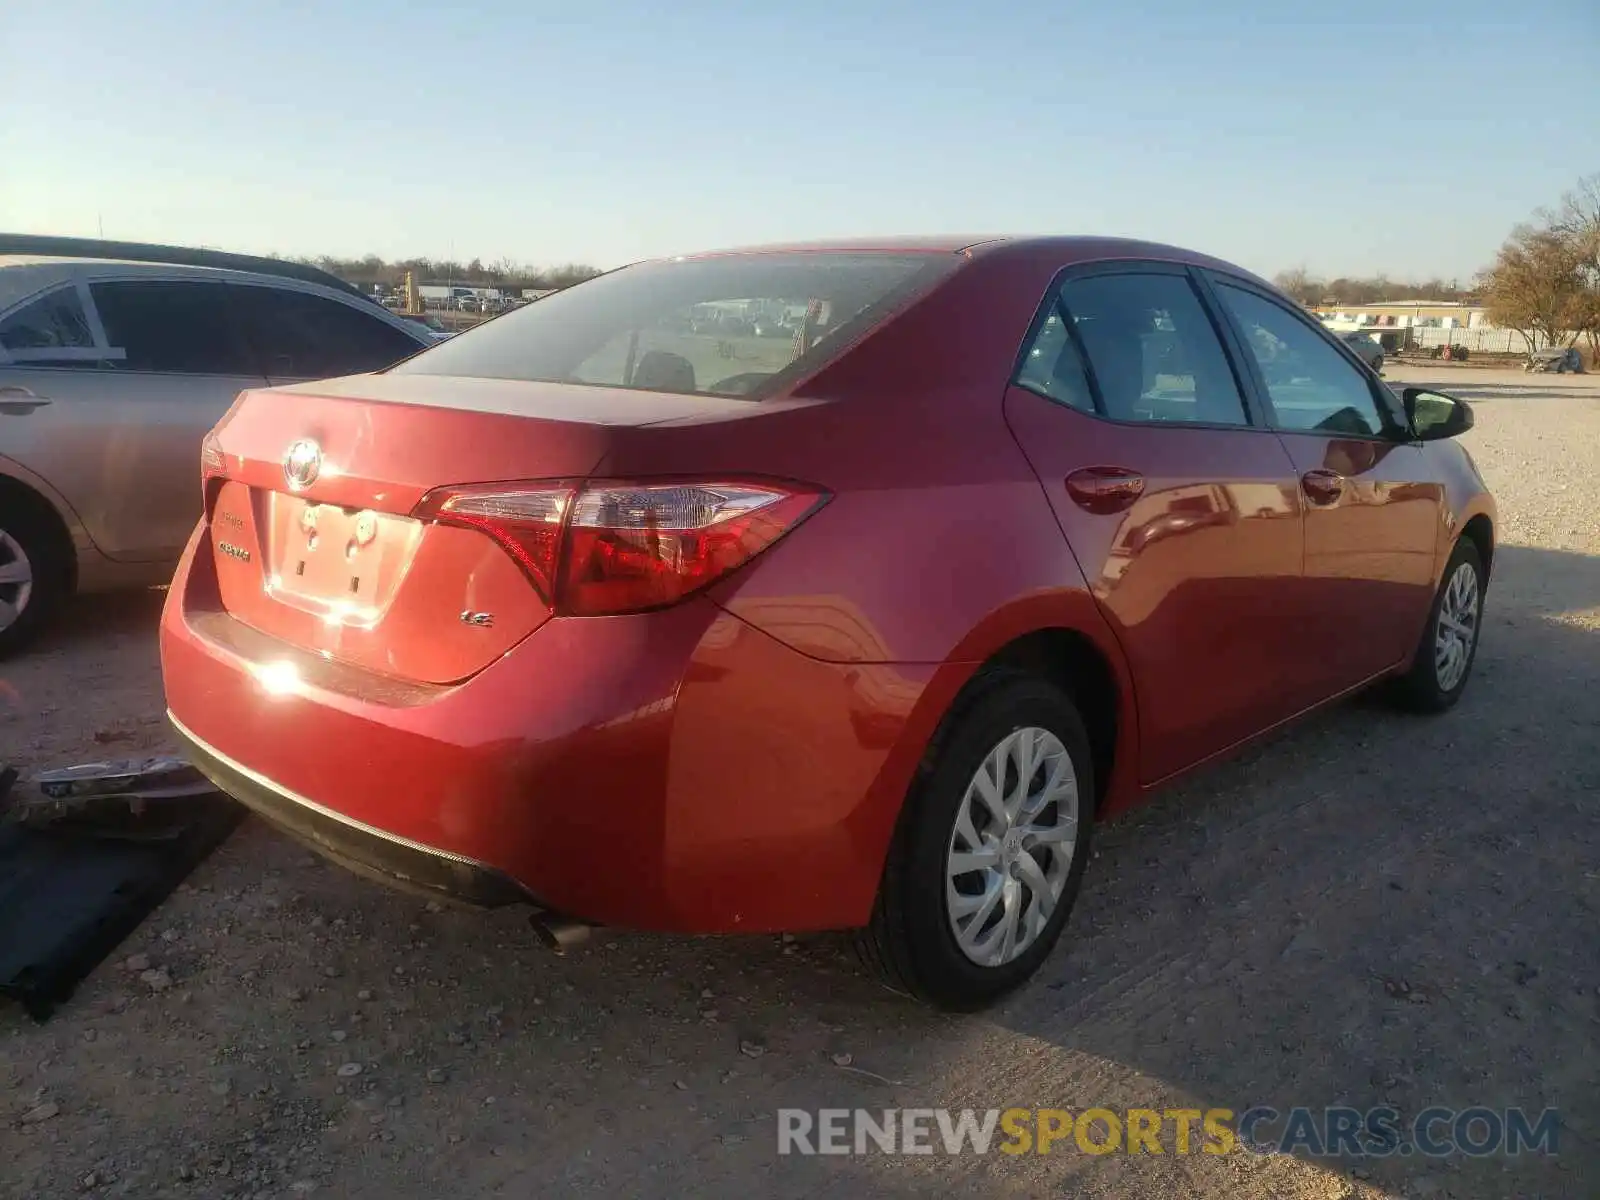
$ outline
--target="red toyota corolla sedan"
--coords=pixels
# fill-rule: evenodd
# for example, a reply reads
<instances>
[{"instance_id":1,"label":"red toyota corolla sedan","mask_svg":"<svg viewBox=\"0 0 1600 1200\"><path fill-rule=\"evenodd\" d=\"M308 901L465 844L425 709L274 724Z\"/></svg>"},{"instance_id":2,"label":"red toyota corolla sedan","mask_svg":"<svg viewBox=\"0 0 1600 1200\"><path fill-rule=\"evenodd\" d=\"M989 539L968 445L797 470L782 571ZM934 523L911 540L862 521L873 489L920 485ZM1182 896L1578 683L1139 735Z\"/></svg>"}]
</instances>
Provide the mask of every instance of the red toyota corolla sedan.
<instances>
[{"instance_id":1,"label":"red toyota corolla sedan","mask_svg":"<svg viewBox=\"0 0 1600 1200\"><path fill-rule=\"evenodd\" d=\"M1494 503L1456 435L1472 425L1465 403L1412 388L1398 399L1342 344L1270 285L1226 263L1157 244L1086 238L784 246L636 264L556 294L376 374L244 393L205 443L205 507L165 606L161 650L171 717L204 772L266 818L355 870L482 904L529 901L552 938L595 924L711 933L857 927L866 957L895 985L948 1009L977 1008L1028 978L1057 940L1081 881L1092 824L1182 772L1321 704L1382 679L1415 708L1443 710L1457 701L1472 665L1494 545Z\"/></svg>"}]
</instances>

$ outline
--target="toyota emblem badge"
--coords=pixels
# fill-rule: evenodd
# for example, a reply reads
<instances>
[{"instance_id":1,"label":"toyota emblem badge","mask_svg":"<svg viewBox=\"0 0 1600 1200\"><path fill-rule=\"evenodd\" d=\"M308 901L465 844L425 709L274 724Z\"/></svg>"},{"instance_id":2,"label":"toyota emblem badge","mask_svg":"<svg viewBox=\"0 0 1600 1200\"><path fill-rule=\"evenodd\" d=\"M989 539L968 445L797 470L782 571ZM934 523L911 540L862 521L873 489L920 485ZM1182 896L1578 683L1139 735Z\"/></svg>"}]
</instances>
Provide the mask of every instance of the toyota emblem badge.
<instances>
[{"instance_id":1,"label":"toyota emblem badge","mask_svg":"<svg viewBox=\"0 0 1600 1200\"><path fill-rule=\"evenodd\" d=\"M307 439L300 439L291 444L285 454L282 464L285 478L291 490L302 491L318 479L322 462L322 454L317 442Z\"/></svg>"}]
</instances>

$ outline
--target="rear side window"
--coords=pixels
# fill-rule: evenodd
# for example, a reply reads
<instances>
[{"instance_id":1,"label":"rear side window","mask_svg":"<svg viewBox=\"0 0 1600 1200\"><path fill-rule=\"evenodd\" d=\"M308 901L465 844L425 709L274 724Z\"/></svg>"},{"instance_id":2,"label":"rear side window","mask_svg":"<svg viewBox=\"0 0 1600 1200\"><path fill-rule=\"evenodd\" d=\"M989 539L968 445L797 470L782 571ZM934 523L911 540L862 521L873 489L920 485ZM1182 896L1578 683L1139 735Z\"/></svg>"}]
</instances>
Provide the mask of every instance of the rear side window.
<instances>
[{"instance_id":1,"label":"rear side window","mask_svg":"<svg viewBox=\"0 0 1600 1200\"><path fill-rule=\"evenodd\" d=\"M91 295L110 347L123 353L111 364L123 370L170 373L248 376L257 374L229 313L226 290L221 283L148 280L91 283Z\"/></svg>"},{"instance_id":2,"label":"rear side window","mask_svg":"<svg viewBox=\"0 0 1600 1200\"><path fill-rule=\"evenodd\" d=\"M1240 391L1214 328L1187 276L1161 273L1131 273L1071 279L1062 286L1059 297L1060 311L1084 351L1096 386L1100 411L1112 419L1135 422L1245 425L1249 423Z\"/></svg>"},{"instance_id":3,"label":"rear side window","mask_svg":"<svg viewBox=\"0 0 1600 1200\"><path fill-rule=\"evenodd\" d=\"M325 378L384 369L419 349L419 341L384 321L375 313L364 313L354 306L313 294L265 286L238 285L231 288L239 316L266 374L275 378Z\"/></svg>"},{"instance_id":4,"label":"rear side window","mask_svg":"<svg viewBox=\"0 0 1600 1200\"><path fill-rule=\"evenodd\" d=\"M11 357L33 362L49 362L53 350L92 350L94 341L76 288L70 285L51 292L29 303L0 322L0 345Z\"/></svg>"},{"instance_id":5,"label":"rear side window","mask_svg":"<svg viewBox=\"0 0 1600 1200\"><path fill-rule=\"evenodd\" d=\"M552 295L461 335L396 368L397 373L564 382L643 390L761 398L820 365L839 346L869 328L898 303L960 263L955 255L821 252L746 254L642 264L616 271Z\"/></svg>"}]
</instances>

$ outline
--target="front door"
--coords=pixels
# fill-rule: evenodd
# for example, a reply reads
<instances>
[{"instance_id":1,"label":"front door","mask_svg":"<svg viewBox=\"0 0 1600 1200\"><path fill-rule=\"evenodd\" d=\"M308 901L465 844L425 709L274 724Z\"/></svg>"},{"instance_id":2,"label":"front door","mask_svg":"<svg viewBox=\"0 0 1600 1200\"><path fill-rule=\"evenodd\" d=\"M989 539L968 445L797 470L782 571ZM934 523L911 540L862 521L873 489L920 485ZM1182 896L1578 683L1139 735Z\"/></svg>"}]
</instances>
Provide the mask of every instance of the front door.
<instances>
[{"instance_id":1,"label":"front door","mask_svg":"<svg viewBox=\"0 0 1600 1200\"><path fill-rule=\"evenodd\" d=\"M1294 466L1279 439L1250 411L1222 342L1188 274L1180 268L1122 264L1069 273L1038 316L1005 408L1008 422L1039 477L1079 563L1131 666L1137 688L1142 782L1154 783L1293 714L1296 698L1283 663L1296 649L1281 617L1300 581L1302 561L1301 503Z\"/></svg>"},{"instance_id":2,"label":"front door","mask_svg":"<svg viewBox=\"0 0 1600 1200\"><path fill-rule=\"evenodd\" d=\"M176 558L200 514L199 457L202 438L243 388L263 386L229 320L222 284L141 278L67 283L0 319L0 345L7 350L0 368L0 450L50 483L75 510L95 544L110 557L132 563Z\"/></svg>"},{"instance_id":3,"label":"front door","mask_svg":"<svg viewBox=\"0 0 1600 1200\"><path fill-rule=\"evenodd\" d=\"M1310 700L1320 699L1358 684L1404 661L1414 650L1432 601L1444 490L1402 424L1402 418L1383 385L1321 329L1266 292L1242 282L1212 276L1212 287L1243 346L1260 398L1294 463L1305 501L1305 589L1301 619L1309 639L1323 650L1298 659Z\"/></svg>"}]
</instances>

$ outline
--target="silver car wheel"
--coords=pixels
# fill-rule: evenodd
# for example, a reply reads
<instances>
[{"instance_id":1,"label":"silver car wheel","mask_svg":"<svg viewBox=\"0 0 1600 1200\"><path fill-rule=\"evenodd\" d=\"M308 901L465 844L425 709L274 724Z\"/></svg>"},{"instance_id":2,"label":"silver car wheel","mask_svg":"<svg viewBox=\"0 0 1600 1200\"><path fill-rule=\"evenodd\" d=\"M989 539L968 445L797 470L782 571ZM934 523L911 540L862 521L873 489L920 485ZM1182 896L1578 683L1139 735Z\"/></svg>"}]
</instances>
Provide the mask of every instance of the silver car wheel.
<instances>
[{"instance_id":1,"label":"silver car wheel","mask_svg":"<svg viewBox=\"0 0 1600 1200\"><path fill-rule=\"evenodd\" d=\"M18 621L29 603L33 589L33 566L21 543L4 529L0 529L0 631L7 629Z\"/></svg>"},{"instance_id":2,"label":"silver car wheel","mask_svg":"<svg viewBox=\"0 0 1600 1200\"><path fill-rule=\"evenodd\" d=\"M1046 728L1030 727L1013 731L988 754L972 778L959 805L947 849L946 904L949 926L963 955L980 966L997 967L1013 961L1040 937L1061 901L1077 843L1079 804L1077 777L1071 757L1060 739Z\"/></svg>"},{"instance_id":3,"label":"silver car wheel","mask_svg":"<svg viewBox=\"0 0 1600 1200\"><path fill-rule=\"evenodd\" d=\"M1459 685L1466 673L1479 629L1479 590L1476 570L1471 562L1460 562L1447 584L1439 607L1435 643L1436 682L1441 691L1451 692Z\"/></svg>"}]
</instances>

